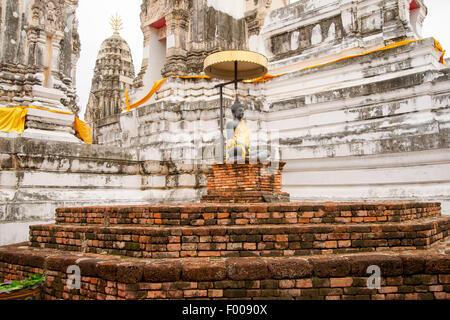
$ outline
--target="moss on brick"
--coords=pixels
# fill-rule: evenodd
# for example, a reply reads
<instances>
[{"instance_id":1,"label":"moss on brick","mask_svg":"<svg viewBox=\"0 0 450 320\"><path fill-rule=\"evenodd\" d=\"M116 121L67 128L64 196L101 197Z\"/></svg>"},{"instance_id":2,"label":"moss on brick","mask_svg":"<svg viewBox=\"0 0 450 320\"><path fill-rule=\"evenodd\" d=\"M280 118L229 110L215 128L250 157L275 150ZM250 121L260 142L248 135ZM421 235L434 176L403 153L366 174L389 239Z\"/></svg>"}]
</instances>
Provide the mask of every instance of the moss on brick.
<instances>
[{"instance_id":1,"label":"moss on brick","mask_svg":"<svg viewBox=\"0 0 450 320\"><path fill-rule=\"evenodd\" d=\"M125 245L125 249L128 250L136 251L140 249L140 244L135 242L126 242Z\"/></svg>"}]
</instances>

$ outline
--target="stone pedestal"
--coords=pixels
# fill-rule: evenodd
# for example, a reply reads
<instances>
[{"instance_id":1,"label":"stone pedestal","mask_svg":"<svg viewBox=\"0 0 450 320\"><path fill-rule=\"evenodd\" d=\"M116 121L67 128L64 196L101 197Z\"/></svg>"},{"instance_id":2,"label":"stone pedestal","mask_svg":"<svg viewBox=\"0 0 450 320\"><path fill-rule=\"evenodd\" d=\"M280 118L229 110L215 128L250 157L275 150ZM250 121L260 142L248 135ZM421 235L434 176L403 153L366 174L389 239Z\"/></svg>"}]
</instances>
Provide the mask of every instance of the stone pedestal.
<instances>
[{"instance_id":1,"label":"stone pedestal","mask_svg":"<svg viewBox=\"0 0 450 320\"><path fill-rule=\"evenodd\" d=\"M275 202L289 202L290 198L289 194L282 191L282 177L281 173L285 164L284 162L270 163L265 164L261 163L253 163L236 163L214 164L211 170L207 175L207 194L202 198L202 202L248 203Z\"/></svg>"}]
</instances>

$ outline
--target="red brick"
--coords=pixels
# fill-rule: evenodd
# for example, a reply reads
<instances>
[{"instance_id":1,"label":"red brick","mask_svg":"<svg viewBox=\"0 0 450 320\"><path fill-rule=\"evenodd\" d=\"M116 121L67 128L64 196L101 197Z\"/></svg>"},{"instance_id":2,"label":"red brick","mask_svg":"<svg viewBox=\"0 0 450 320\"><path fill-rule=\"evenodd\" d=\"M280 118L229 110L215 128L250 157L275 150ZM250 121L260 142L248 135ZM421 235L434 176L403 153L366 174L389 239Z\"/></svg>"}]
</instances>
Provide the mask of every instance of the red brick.
<instances>
[{"instance_id":1,"label":"red brick","mask_svg":"<svg viewBox=\"0 0 450 320\"><path fill-rule=\"evenodd\" d=\"M426 260L424 256L416 254L409 255L403 254L405 255L400 255L398 256L402 259L403 265L403 274L407 275L416 274L422 273L424 271L425 267Z\"/></svg>"},{"instance_id":2,"label":"red brick","mask_svg":"<svg viewBox=\"0 0 450 320\"><path fill-rule=\"evenodd\" d=\"M213 298L219 298L223 297L223 290L219 289L212 289L208 290L208 297Z\"/></svg>"},{"instance_id":3,"label":"red brick","mask_svg":"<svg viewBox=\"0 0 450 320\"><path fill-rule=\"evenodd\" d=\"M314 218L315 216L315 212L301 212L301 213L300 217L303 218Z\"/></svg>"},{"instance_id":4,"label":"red brick","mask_svg":"<svg viewBox=\"0 0 450 320\"><path fill-rule=\"evenodd\" d=\"M149 282L156 282L177 281L180 279L181 271L181 263L177 261L173 261L169 262L163 262L147 263L144 267L144 281Z\"/></svg>"},{"instance_id":5,"label":"red brick","mask_svg":"<svg viewBox=\"0 0 450 320\"><path fill-rule=\"evenodd\" d=\"M287 242L289 241L288 236L289 235L276 235L276 241L279 242Z\"/></svg>"},{"instance_id":6,"label":"red brick","mask_svg":"<svg viewBox=\"0 0 450 320\"><path fill-rule=\"evenodd\" d=\"M293 279L307 277L312 275L312 267L308 260L301 258L290 258L286 259L266 259L267 265L274 279Z\"/></svg>"},{"instance_id":7,"label":"red brick","mask_svg":"<svg viewBox=\"0 0 450 320\"><path fill-rule=\"evenodd\" d=\"M118 270L117 266L118 262L107 261L105 262L99 262L96 267L97 267L97 272L99 276L100 277L104 279L112 281L116 281L117 279L117 270Z\"/></svg>"},{"instance_id":8,"label":"red brick","mask_svg":"<svg viewBox=\"0 0 450 320\"><path fill-rule=\"evenodd\" d=\"M397 276L403 274L403 266L402 261L399 257L390 255L383 255L374 254L370 255L357 255L348 257L351 267L351 274L359 276L368 276L367 269L369 266L374 265L380 267L382 277L389 276Z\"/></svg>"},{"instance_id":9,"label":"red brick","mask_svg":"<svg viewBox=\"0 0 450 320\"><path fill-rule=\"evenodd\" d=\"M145 263L141 263L136 262L132 263L125 263L117 265L117 279L119 282L126 283L138 283L142 280L143 276L143 271Z\"/></svg>"},{"instance_id":10,"label":"red brick","mask_svg":"<svg viewBox=\"0 0 450 320\"><path fill-rule=\"evenodd\" d=\"M246 250L256 250L257 248L257 244L255 243L244 243L243 248Z\"/></svg>"},{"instance_id":11,"label":"red brick","mask_svg":"<svg viewBox=\"0 0 450 320\"><path fill-rule=\"evenodd\" d=\"M207 297L208 295L208 291L206 290L184 290L184 297L191 298L200 298Z\"/></svg>"},{"instance_id":12,"label":"red brick","mask_svg":"<svg viewBox=\"0 0 450 320\"><path fill-rule=\"evenodd\" d=\"M419 295L418 293L408 293L406 294L405 295L405 299L408 300L420 300Z\"/></svg>"},{"instance_id":13,"label":"red brick","mask_svg":"<svg viewBox=\"0 0 450 320\"><path fill-rule=\"evenodd\" d=\"M197 256L200 257L220 257L221 255L220 251L198 251Z\"/></svg>"},{"instance_id":14,"label":"red brick","mask_svg":"<svg viewBox=\"0 0 450 320\"><path fill-rule=\"evenodd\" d=\"M378 292L383 294L396 293L398 292L398 287L392 286L391 287L387 286L382 286L378 291Z\"/></svg>"},{"instance_id":15,"label":"red brick","mask_svg":"<svg viewBox=\"0 0 450 320\"><path fill-rule=\"evenodd\" d=\"M167 244L167 251L180 251L181 249L181 244L179 243L175 243L173 244Z\"/></svg>"},{"instance_id":16,"label":"red brick","mask_svg":"<svg viewBox=\"0 0 450 320\"><path fill-rule=\"evenodd\" d=\"M183 264L182 269L182 279L188 281L216 281L225 280L227 273L227 268L225 262L221 261L208 261L204 262L187 262Z\"/></svg>"},{"instance_id":17,"label":"red brick","mask_svg":"<svg viewBox=\"0 0 450 320\"><path fill-rule=\"evenodd\" d=\"M327 277L343 277L349 275L351 270L351 267L348 260L342 257L326 256L328 257L324 257L310 258L307 260L313 265L313 271L316 276L324 278Z\"/></svg>"},{"instance_id":18,"label":"red brick","mask_svg":"<svg viewBox=\"0 0 450 320\"><path fill-rule=\"evenodd\" d=\"M284 289L288 289L295 288L296 283L295 280L280 280L279 285L280 288Z\"/></svg>"},{"instance_id":19,"label":"red brick","mask_svg":"<svg viewBox=\"0 0 450 320\"><path fill-rule=\"evenodd\" d=\"M47 258L46 263L46 267L51 270L58 271L65 273L67 272L67 268L72 265L76 265L76 261L81 257L77 256L73 256L70 254L60 254L62 255L51 256ZM17 256L19 260L16 264L22 264L22 261L26 259L26 253L21 252L17 252Z\"/></svg>"},{"instance_id":20,"label":"red brick","mask_svg":"<svg viewBox=\"0 0 450 320\"><path fill-rule=\"evenodd\" d=\"M431 285L433 286L429 286L429 291L432 292L440 292L444 291L444 289L443 285Z\"/></svg>"},{"instance_id":21,"label":"red brick","mask_svg":"<svg viewBox=\"0 0 450 320\"><path fill-rule=\"evenodd\" d=\"M149 299L163 299L167 298L166 292L160 291L147 291L146 294L146 298ZM181 291L180 293L182 293Z\"/></svg>"},{"instance_id":22,"label":"red brick","mask_svg":"<svg viewBox=\"0 0 450 320\"><path fill-rule=\"evenodd\" d=\"M227 260L228 277L233 280L248 280L269 279L271 278L271 274L268 268L266 261L252 258L240 258L238 259L232 258Z\"/></svg>"},{"instance_id":23,"label":"red brick","mask_svg":"<svg viewBox=\"0 0 450 320\"><path fill-rule=\"evenodd\" d=\"M450 256L448 255L428 255L427 257L426 255L425 273L428 274L450 274Z\"/></svg>"},{"instance_id":24,"label":"red brick","mask_svg":"<svg viewBox=\"0 0 450 320\"><path fill-rule=\"evenodd\" d=\"M332 249L332 248L336 248L338 247L337 242L338 241L326 241L325 244L325 248Z\"/></svg>"},{"instance_id":25,"label":"red brick","mask_svg":"<svg viewBox=\"0 0 450 320\"><path fill-rule=\"evenodd\" d=\"M444 284L450 284L450 275L439 275L439 283Z\"/></svg>"},{"instance_id":26,"label":"red brick","mask_svg":"<svg viewBox=\"0 0 450 320\"><path fill-rule=\"evenodd\" d=\"M347 278L332 278L330 279L331 287L351 287L353 283L353 278L349 277L345 277Z\"/></svg>"},{"instance_id":27,"label":"red brick","mask_svg":"<svg viewBox=\"0 0 450 320\"><path fill-rule=\"evenodd\" d=\"M341 248L347 248L351 247L351 240L341 240L339 241L338 242L338 247Z\"/></svg>"},{"instance_id":28,"label":"red brick","mask_svg":"<svg viewBox=\"0 0 450 320\"><path fill-rule=\"evenodd\" d=\"M160 283L140 283L139 285L139 289L142 290L161 290L162 288L162 284Z\"/></svg>"},{"instance_id":29,"label":"red brick","mask_svg":"<svg viewBox=\"0 0 450 320\"><path fill-rule=\"evenodd\" d=\"M276 240L276 236L274 235L263 235L263 242L275 242Z\"/></svg>"}]
</instances>

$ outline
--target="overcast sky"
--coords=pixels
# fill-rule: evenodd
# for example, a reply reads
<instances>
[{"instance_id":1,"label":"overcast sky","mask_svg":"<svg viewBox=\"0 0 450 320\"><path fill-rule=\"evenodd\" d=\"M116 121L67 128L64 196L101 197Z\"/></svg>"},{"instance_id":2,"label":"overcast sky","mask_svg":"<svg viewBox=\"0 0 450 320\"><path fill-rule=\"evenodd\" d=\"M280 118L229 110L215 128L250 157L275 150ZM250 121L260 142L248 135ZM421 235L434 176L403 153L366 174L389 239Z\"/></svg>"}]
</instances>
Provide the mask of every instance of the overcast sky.
<instances>
[{"instance_id":1,"label":"overcast sky","mask_svg":"<svg viewBox=\"0 0 450 320\"><path fill-rule=\"evenodd\" d=\"M130 46L135 67L136 74L139 72L142 60L143 40L142 32L140 28L140 6L143 0L79 0L79 6L77 10L77 15L79 23L79 31L81 43L81 55L77 65L77 92L79 97L80 113L81 118L84 118L85 109L89 96L96 58L102 42L107 38L111 36L113 32L109 23L111 17L117 13L122 17L124 29L120 33ZM450 50L450 39L448 16L450 9L450 0L425 0L428 10L428 15L425 20L423 32L423 37L435 37L442 45L445 50ZM450 57L450 51L446 56L446 58ZM222 0L225 1L234 1L232 0Z\"/></svg>"}]
</instances>

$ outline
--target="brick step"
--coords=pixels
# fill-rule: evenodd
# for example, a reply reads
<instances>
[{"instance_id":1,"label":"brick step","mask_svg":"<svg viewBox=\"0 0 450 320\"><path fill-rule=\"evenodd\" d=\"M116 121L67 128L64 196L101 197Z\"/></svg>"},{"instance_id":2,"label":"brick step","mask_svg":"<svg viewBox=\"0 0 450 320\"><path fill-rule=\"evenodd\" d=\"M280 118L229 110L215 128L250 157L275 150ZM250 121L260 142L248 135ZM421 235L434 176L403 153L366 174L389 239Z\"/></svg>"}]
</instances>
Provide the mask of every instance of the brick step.
<instances>
[{"instance_id":1,"label":"brick step","mask_svg":"<svg viewBox=\"0 0 450 320\"><path fill-rule=\"evenodd\" d=\"M33 274L45 274L46 280L43 286L43 299L61 299L74 300L95 299L99 300L134 299L276 299L290 300L299 299L305 300L330 299L336 300L359 299L381 300L400 299L450 299L450 255L441 254L435 249L424 251L384 252L344 255L280 258L226 258L218 259L196 258L164 259L138 259L80 253L64 252L56 250L38 249L17 245L0 248L0 282L16 279L22 280ZM381 280L379 289L368 288L368 266L379 266ZM78 266L80 271L80 287L75 289L68 287L68 266Z\"/></svg>"},{"instance_id":2,"label":"brick step","mask_svg":"<svg viewBox=\"0 0 450 320\"><path fill-rule=\"evenodd\" d=\"M212 191L208 190L207 194L202 197L201 201L208 203L266 203L264 202L271 203L289 202L291 196L287 193L279 192L255 191L229 191L223 190L216 190Z\"/></svg>"},{"instance_id":3,"label":"brick step","mask_svg":"<svg viewBox=\"0 0 450 320\"><path fill-rule=\"evenodd\" d=\"M294 224L312 224L333 223L337 224L352 223L384 223L399 222L441 215L441 203L404 202L340 203L301 203L260 203L256 204L204 203L168 205L151 205L119 207L99 207L61 208L56 210L56 223L109 226L120 225L157 226L193 226L234 225Z\"/></svg>"},{"instance_id":4,"label":"brick step","mask_svg":"<svg viewBox=\"0 0 450 320\"><path fill-rule=\"evenodd\" d=\"M49 248L73 251L112 254L126 256L150 258L207 257L254 256L294 256L318 254L347 253L385 250L413 249L424 249L449 236L450 217L439 217L396 223L356 224L306 224L247 226L210 226L188 227L154 227L116 226L112 227L65 225L43 225L30 227L30 242L33 247Z\"/></svg>"}]
</instances>

